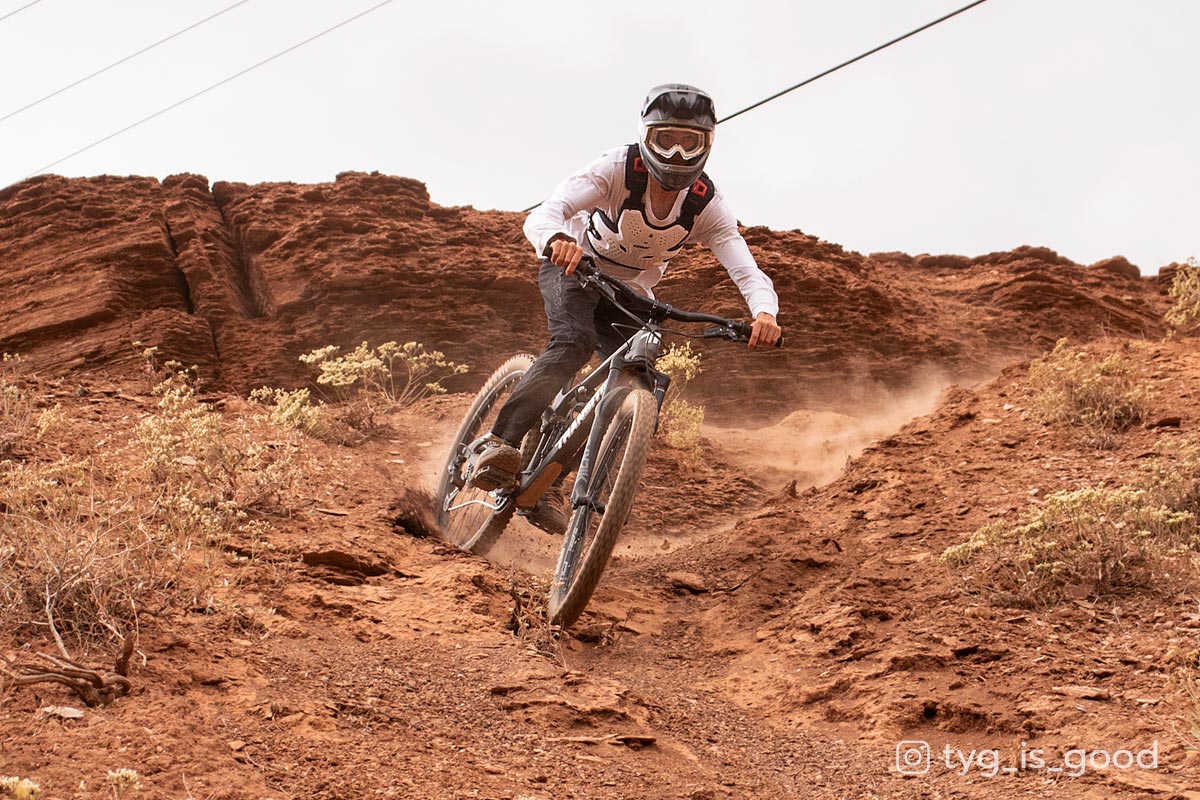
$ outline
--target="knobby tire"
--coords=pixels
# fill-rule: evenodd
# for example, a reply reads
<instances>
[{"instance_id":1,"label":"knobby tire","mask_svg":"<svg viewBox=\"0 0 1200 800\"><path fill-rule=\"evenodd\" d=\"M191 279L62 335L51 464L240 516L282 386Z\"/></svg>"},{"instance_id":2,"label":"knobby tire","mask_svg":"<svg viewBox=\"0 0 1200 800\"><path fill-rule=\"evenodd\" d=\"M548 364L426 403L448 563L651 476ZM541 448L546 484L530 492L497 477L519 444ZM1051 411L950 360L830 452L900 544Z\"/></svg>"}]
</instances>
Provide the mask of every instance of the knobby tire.
<instances>
[{"instance_id":1,"label":"knobby tire","mask_svg":"<svg viewBox=\"0 0 1200 800\"><path fill-rule=\"evenodd\" d=\"M644 389L634 389L629 392L608 426L597 455L588 491L588 496L605 504L603 515L586 505L575 510L571 518L548 599L548 614L551 623L566 629L577 620L594 593L632 506L654 434L658 406L653 395ZM577 537L574 548L572 537Z\"/></svg>"},{"instance_id":2,"label":"knobby tire","mask_svg":"<svg viewBox=\"0 0 1200 800\"><path fill-rule=\"evenodd\" d=\"M454 468L461 449L489 430L503 402L534 362L534 356L522 352L510 358L494 371L477 394L452 442L441 472L435 496L435 513L445 541L478 554L486 554L503 532L515 511L515 502L511 496L495 511L479 505L470 505L450 512L446 511L448 494L455 488L455 479L461 480L465 462ZM451 505L474 499L495 503L496 495L466 484L456 495Z\"/></svg>"}]
</instances>

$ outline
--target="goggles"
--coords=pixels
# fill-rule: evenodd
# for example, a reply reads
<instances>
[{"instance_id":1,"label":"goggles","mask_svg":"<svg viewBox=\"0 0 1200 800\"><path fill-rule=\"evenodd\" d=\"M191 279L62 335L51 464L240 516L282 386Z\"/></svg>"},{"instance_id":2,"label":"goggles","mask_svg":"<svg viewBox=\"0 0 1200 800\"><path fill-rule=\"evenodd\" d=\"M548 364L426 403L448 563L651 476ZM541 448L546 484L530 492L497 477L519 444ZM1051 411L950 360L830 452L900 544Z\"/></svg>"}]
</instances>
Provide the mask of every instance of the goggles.
<instances>
[{"instance_id":1,"label":"goggles","mask_svg":"<svg viewBox=\"0 0 1200 800\"><path fill-rule=\"evenodd\" d=\"M646 132L646 144L659 156L667 160L677 154L686 159L692 159L706 152L711 142L711 132L676 126L649 126Z\"/></svg>"}]
</instances>

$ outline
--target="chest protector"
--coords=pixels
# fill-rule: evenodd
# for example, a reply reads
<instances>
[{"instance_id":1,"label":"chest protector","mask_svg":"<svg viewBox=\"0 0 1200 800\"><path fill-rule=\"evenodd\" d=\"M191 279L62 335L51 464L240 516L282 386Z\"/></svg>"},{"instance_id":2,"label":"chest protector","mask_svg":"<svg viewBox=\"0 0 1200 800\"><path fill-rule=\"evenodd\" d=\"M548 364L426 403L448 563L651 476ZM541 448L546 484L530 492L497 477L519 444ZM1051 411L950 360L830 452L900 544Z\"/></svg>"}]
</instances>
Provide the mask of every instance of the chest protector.
<instances>
[{"instance_id":1,"label":"chest protector","mask_svg":"<svg viewBox=\"0 0 1200 800\"><path fill-rule=\"evenodd\" d=\"M714 196L716 188L704 172L689 189L683 201L678 218L664 227L653 225L647 216L645 196L649 177L637 144L629 145L625 165L625 188L629 193L614 222L602 209L595 210L589 218L585 236L593 253L601 259L626 268L641 271L664 266L687 242L697 218Z\"/></svg>"}]
</instances>

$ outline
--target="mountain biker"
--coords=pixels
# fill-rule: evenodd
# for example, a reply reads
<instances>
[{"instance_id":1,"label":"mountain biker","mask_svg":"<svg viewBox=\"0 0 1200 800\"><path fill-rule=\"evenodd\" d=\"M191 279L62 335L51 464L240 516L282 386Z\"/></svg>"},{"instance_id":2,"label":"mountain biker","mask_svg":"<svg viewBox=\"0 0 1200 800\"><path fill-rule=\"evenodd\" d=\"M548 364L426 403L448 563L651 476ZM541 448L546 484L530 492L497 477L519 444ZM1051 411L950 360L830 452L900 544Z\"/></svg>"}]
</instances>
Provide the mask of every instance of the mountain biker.
<instances>
[{"instance_id":1,"label":"mountain biker","mask_svg":"<svg viewBox=\"0 0 1200 800\"><path fill-rule=\"evenodd\" d=\"M593 258L597 267L651 297L670 260L688 241L698 241L713 252L741 291L753 318L749 348L774 345L782 333L777 321L778 299L771 280L758 267L737 226L736 217L703 169L712 145L717 115L710 95L685 83L652 87L643 104L638 143L610 150L557 186L551 196L527 216L523 231L541 259L539 278L551 340L502 407L490 434L477 442L472 484L489 491L512 483L521 469L520 443L556 395L599 348L606 358L626 340L612 325L630 321L619 310L572 275L584 254ZM545 495L528 518L537 526L554 533L563 533L568 522L562 486L556 486Z\"/></svg>"}]
</instances>

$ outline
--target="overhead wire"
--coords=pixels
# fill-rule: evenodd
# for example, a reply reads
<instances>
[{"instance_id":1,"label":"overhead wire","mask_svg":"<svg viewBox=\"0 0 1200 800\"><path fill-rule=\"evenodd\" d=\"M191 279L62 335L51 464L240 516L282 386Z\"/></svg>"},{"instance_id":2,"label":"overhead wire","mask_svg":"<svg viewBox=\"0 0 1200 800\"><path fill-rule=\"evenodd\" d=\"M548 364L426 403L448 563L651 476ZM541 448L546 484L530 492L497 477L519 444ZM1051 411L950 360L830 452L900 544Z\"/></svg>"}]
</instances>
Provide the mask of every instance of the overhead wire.
<instances>
[{"instance_id":1,"label":"overhead wire","mask_svg":"<svg viewBox=\"0 0 1200 800\"><path fill-rule=\"evenodd\" d=\"M0 123L36 106L112 69L216 18L251 0L240 0L231 5L135 52L63 87L1 117Z\"/></svg>"},{"instance_id":2,"label":"overhead wire","mask_svg":"<svg viewBox=\"0 0 1200 800\"><path fill-rule=\"evenodd\" d=\"M721 124L804 86L812 83L839 70L945 21L987 1L985 0L975 0L971 3L858 55L839 64L767 97L718 120L716 124ZM527 213L541 204L540 202L524 209L521 213Z\"/></svg>"},{"instance_id":3,"label":"overhead wire","mask_svg":"<svg viewBox=\"0 0 1200 800\"><path fill-rule=\"evenodd\" d=\"M32 1L0 17L0 21L5 20L28 8L41 2L41 0L32 0Z\"/></svg>"},{"instance_id":4,"label":"overhead wire","mask_svg":"<svg viewBox=\"0 0 1200 800\"><path fill-rule=\"evenodd\" d=\"M293 45L189 96L165 107L144 118L132 123L69 154L38 168L24 177L28 178L40 174L57 165L110 140L189 102L254 70L355 21L393 2L394 0L383 1Z\"/></svg>"},{"instance_id":5,"label":"overhead wire","mask_svg":"<svg viewBox=\"0 0 1200 800\"><path fill-rule=\"evenodd\" d=\"M985 0L975 0L969 4L867 51L796 84L769 96L718 120L718 124L726 122L736 117L828 75L932 27L987 1Z\"/></svg>"}]
</instances>

